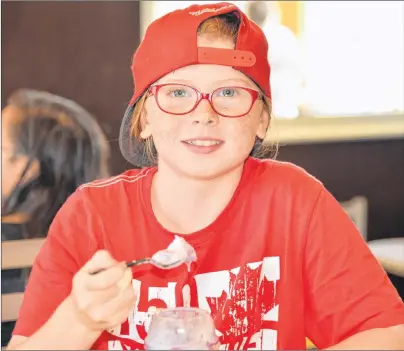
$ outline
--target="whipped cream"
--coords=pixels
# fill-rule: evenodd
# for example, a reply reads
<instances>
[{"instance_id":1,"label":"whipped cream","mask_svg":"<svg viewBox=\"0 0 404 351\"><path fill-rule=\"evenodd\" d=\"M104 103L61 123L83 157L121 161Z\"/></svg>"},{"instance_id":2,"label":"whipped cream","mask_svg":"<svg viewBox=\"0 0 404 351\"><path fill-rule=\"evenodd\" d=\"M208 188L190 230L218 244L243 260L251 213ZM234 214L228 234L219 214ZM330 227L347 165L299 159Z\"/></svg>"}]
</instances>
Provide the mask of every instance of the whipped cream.
<instances>
[{"instance_id":1,"label":"whipped cream","mask_svg":"<svg viewBox=\"0 0 404 351\"><path fill-rule=\"evenodd\" d=\"M189 244L181 237L175 236L174 240L170 243L167 249L161 250L155 253L152 257L152 259L168 269L177 267L183 264L187 264L188 272L190 269L191 263L196 261L197 259L196 253L193 247Z\"/></svg>"}]
</instances>

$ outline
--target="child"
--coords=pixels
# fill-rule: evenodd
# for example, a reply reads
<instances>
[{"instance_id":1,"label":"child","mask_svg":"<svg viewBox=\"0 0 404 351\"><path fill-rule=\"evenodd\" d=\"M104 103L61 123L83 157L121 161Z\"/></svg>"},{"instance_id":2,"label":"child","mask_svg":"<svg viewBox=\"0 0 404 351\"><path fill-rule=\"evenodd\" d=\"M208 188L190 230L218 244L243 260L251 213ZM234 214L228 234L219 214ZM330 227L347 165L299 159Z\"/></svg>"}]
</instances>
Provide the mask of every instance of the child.
<instances>
[{"instance_id":1,"label":"child","mask_svg":"<svg viewBox=\"0 0 404 351\"><path fill-rule=\"evenodd\" d=\"M122 175L82 186L67 202L57 216L34 267L11 345L15 349L120 349L143 349L151 314L158 308L191 305L208 310L214 319L223 349L304 349L307 336L320 348L365 349L370 347L395 349L404 348L404 305L382 269L343 210L321 183L296 166L271 160L260 161L250 156L259 152L270 122L270 69L267 59L268 44L262 31L234 5L227 3L197 5L170 13L151 24L134 57L132 68L135 90L121 127L121 150L129 161L144 169L129 171ZM167 271L144 265L131 271L121 262L149 256L170 244L176 234L182 236L195 248L198 257L189 274L185 266ZM100 274L90 274L104 268Z\"/></svg>"}]
</instances>

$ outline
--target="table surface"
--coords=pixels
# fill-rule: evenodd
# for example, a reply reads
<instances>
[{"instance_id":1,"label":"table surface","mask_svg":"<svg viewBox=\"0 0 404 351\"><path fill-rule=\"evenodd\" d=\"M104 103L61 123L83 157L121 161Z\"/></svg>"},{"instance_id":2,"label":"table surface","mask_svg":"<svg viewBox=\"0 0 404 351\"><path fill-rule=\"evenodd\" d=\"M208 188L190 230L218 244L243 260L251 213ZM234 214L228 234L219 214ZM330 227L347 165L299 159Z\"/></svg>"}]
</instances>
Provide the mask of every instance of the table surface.
<instances>
[{"instance_id":1,"label":"table surface","mask_svg":"<svg viewBox=\"0 0 404 351\"><path fill-rule=\"evenodd\" d=\"M384 239L369 241L368 244L369 248L382 265L388 272L404 277L404 238L390 238L388 239Z\"/></svg>"},{"instance_id":2,"label":"table surface","mask_svg":"<svg viewBox=\"0 0 404 351\"><path fill-rule=\"evenodd\" d=\"M384 239L369 241L368 245L375 256L379 258L384 258L404 263L404 238L390 238L388 239Z\"/></svg>"}]
</instances>

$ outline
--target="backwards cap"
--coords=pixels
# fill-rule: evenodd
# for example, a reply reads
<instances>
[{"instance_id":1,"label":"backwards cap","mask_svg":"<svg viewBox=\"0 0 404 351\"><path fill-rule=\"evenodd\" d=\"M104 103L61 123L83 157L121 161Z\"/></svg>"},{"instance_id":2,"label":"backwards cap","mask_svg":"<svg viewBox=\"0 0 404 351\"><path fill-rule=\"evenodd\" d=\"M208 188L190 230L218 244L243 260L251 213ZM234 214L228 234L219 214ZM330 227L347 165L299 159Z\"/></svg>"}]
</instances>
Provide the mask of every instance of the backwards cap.
<instances>
[{"instance_id":1,"label":"backwards cap","mask_svg":"<svg viewBox=\"0 0 404 351\"><path fill-rule=\"evenodd\" d=\"M134 55L131 67L134 84L134 92L122 122L119 140L121 151L124 157L133 164L141 167L149 164L144 154L143 143L137 142L131 132L131 125L133 109L136 102L153 83L170 72L189 65L198 64L216 64L230 66L242 72L256 83L267 97L271 97L270 80L270 68L268 60L268 44L265 36L260 27L249 19L236 5L225 2L213 4L193 5L184 9L173 11L151 23L146 32L143 40ZM204 47L197 47L197 31L202 22L211 17L233 12L239 16L240 22L235 49L228 49Z\"/></svg>"}]
</instances>

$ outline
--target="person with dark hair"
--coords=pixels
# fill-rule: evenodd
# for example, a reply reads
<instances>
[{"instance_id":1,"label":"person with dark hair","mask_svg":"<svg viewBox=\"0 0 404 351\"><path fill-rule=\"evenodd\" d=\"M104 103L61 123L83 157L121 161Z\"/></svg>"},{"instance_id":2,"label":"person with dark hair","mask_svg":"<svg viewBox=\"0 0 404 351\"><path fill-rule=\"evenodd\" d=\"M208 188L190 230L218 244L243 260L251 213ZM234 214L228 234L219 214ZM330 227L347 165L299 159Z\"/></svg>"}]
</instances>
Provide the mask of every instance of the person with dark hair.
<instances>
[{"instance_id":1,"label":"person with dark hair","mask_svg":"<svg viewBox=\"0 0 404 351\"><path fill-rule=\"evenodd\" d=\"M25 89L13 93L8 100L8 104L2 112L2 215L6 217L12 215L20 214L29 217L22 227L21 237L42 237L46 235L49 226L58 210L68 196L74 192L79 185L97 179L109 176L108 164L109 152L109 146L106 138L96 120L84 109L73 101L45 92ZM14 239L2 236L3 240Z\"/></svg>"},{"instance_id":2,"label":"person with dark hair","mask_svg":"<svg viewBox=\"0 0 404 351\"><path fill-rule=\"evenodd\" d=\"M103 132L94 117L75 102L47 92L23 89L12 93L2 113L2 141L1 146L2 178L2 227L1 231L2 241L25 239L46 236L50 225L58 210L66 200L81 184L109 176L109 145ZM2 292L23 292L29 274L29 270L3 270L2 275ZM2 326L2 346L6 341L7 325Z\"/></svg>"}]
</instances>

